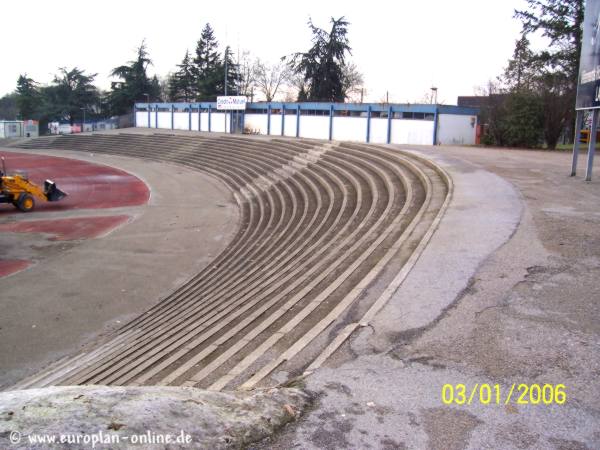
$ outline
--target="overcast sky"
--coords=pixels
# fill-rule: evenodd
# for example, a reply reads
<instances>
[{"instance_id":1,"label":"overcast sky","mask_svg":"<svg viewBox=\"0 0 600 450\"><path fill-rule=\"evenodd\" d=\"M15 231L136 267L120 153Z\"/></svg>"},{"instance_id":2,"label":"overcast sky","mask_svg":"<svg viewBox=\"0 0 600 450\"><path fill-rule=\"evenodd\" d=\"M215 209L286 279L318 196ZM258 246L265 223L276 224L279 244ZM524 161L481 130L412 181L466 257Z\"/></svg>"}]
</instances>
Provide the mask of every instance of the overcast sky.
<instances>
[{"instance_id":1,"label":"overcast sky","mask_svg":"<svg viewBox=\"0 0 600 450\"><path fill-rule=\"evenodd\" d=\"M368 101L381 101L388 90L390 102L418 102L428 93L431 86L438 87L438 101L455 105L457 95L472 95L474 90L499 74L511 55L520 30L520 23L512 17L514 8L524 8L525 0L505 0L337 1L327 0L273 1L248 0L210 1L150 1L104 0L100 2L30 1L24 2L3 2L0 13L0 41L2 45L0 79L0 95L14 91L18 74L25 73L40 83L49 83L59 67L78 67L97 74L96 84L104 90L110 86L109 70L134 58L136 48L145 37L154 64L150 72L162 76L175 69L187 50L193 51L203 25L211 23L221 46L228 42L235 52L239 48L268 61L277 61L281 56L309 49L311 35L306 23L310 16L318 27L328 28L330 17L345 16L350 23L349 38L353 52L351 59L363 73Z\"/></svg>"}]
</instances>

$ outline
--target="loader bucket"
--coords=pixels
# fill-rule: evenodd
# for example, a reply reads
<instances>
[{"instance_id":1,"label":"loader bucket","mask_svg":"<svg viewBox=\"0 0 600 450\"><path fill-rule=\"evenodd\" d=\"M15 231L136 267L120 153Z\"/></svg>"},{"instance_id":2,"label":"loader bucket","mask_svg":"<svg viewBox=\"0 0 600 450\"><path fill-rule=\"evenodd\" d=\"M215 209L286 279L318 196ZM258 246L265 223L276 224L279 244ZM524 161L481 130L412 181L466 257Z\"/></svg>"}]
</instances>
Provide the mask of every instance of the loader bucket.
<instances>
[{"instance_id":1,"label":"loader bucket","mask_svg":"<svg viewBox=\"0 0 600 450\"><path fill-rule=\"evenodd\" d=\"M45 189L45 193L46 197L49 202L53 202L58 201L62 199L68 195L57 188L54 182L50 180L46 180L44 185Z\"/></svg>"}]
</instances>

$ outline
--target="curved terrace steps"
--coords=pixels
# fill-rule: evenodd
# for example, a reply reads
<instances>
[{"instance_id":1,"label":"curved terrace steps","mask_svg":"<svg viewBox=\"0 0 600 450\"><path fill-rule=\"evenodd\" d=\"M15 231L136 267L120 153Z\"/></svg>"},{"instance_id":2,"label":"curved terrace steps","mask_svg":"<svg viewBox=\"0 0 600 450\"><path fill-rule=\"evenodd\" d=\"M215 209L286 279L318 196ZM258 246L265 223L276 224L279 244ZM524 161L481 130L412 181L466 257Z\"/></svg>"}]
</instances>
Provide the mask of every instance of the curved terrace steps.
<instances>
[{"instance_id":1,"label":"curved terrace steps","mask_svg":"<svg viewBox=\"0 0 600 450\"><path fill-rule=\"evenodd\" d=\"M388 285L393 284L414 258L413 250L432 230L449 196L449 179L431 163L389 148L357 144L338 144L280 139L249 139L241 137L128 133L122 134L97 134L36 139L19 145L23 148L53 148L145 158L189 166L222 180L231 190L240 208L240 225L236 235L225 250L201 272L150 309L87 352L64 359L16 386L22 388L69 384L182 385L216 389L249 388L277 383L269 377L279 370L291 377L320 362L383 301Z\"/></svg>"}]
</instances>

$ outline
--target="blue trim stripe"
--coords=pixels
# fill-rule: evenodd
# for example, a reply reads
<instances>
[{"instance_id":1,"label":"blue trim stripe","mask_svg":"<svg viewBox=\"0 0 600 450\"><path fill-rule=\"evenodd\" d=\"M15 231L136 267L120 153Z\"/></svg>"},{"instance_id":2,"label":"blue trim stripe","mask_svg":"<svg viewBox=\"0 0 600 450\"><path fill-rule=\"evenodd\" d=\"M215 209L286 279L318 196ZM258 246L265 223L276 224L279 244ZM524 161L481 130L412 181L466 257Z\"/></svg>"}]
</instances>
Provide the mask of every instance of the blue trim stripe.
<instances>
[{"instance_id":1,"label":"blue trim stripe","mask_svg":"<svg viewBox=\"0 0 600 450\"><path fill-rule=\"evenodd\" d=\"M287 104L280 102L261 102L257 103L246 103L246 109L253 109L266 111L270 108L275 109L282 109L287 106L288 109L313 110L328 111L332 106L335 111L341 111L366 112L370 106L372 112L386 112L391 108L393 112L405 112L428 113L434 114L437 110L439 114L468 115L476 115L480 112L478 108L464 107L449 105L415 104L399 104L385 105L374 103L353 104L345 103L332 103L310 102ZM165 108L169 109L172 106L178 110L188 108L191 103L158 103L152 104L159 108ZM200 107L206 109L211 108L216 110L216 102L200 102ZM149 103L135 103L136 109L146 109Z\"/></svg>"}]
</instances>

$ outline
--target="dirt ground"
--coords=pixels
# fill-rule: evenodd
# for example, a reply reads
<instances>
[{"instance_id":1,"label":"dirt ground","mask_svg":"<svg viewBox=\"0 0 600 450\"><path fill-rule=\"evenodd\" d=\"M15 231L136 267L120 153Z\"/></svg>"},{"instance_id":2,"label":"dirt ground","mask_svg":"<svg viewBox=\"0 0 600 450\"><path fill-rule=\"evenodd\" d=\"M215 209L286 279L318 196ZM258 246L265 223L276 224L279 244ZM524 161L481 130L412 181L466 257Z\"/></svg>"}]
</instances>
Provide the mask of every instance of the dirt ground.
<instances>
[{"instance_id":1,"label":"dirt ground","mask_svg":"<svg viewBox=\"0 0 600 450\"><path fill-rule=\"evenodd\" d=\"M583 181L585 154L580 155L580 175L570 178L570 155L566 153L449 147L419 149L444 158L451 157L474 164L507 180L518 189L523 207L519 223L511 237L481 264L459 296L428 325L395 335L382 335L377 325L364 328L343 350L351 356L322 368L305 381L308 388L320 394L314 409L271 441L264 443L264 448L308 448L339 449L343 448L422 449L598 449L600 445L600 163L596 159L594 180L589 183ZM565 404L521 404L504 401L512 385L564 384L567 398ZM472 404L444 404L441 393L444 384L465 384L467 395L479 384L498 385L501 397L486 404L478 400L479 390Z\"/></svg>"}]
</instances>

